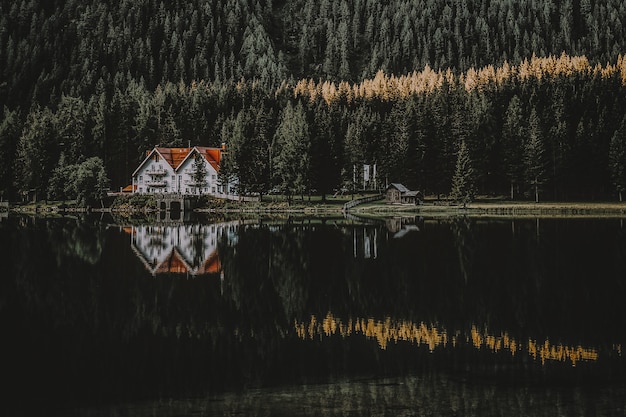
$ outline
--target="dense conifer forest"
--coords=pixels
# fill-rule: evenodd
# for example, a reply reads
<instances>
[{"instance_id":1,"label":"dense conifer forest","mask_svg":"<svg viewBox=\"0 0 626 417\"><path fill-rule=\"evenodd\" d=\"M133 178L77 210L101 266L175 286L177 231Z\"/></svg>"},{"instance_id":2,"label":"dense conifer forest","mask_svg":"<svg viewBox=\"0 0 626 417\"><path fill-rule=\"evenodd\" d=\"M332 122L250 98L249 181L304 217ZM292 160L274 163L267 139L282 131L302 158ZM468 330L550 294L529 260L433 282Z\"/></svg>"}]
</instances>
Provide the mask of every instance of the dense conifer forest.
<instances>
[{"instance_id":1,"label":"dense conifer forest","mask_svg":"<svg viewBox=\"0 0 626 417\"><path fill-rule=\"evenodd\" d=\"M362 166L376 164L378 181L400 182L429 194L465 199L478 195L505 195L515 199L588 200L620 198L626 186L626 59L626 3L621 0L319 0L197 0L175 1L149 0L0 0L0 196L15 200L28 190L48 199L75 198L85 202L108 187L114 190L129 183L131 173L152 146L227 145L228 151L222 174L239 176L241 193L266 193L275 188L290 195L327 194L340 187L362 188Z\"/></svg>"}]
</instances>

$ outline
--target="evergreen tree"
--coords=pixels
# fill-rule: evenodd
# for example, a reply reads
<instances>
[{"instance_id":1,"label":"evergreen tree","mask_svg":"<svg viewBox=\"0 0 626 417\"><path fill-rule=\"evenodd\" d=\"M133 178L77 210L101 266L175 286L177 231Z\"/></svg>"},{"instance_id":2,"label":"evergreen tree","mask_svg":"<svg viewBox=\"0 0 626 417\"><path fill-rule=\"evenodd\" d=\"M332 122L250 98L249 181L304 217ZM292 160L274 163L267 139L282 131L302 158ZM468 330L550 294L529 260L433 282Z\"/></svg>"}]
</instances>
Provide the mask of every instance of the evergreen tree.
<instances>
[{"instance_id":1,"label":"evergreen tree","mask_svg":"<svg viewBox=\"0 0 626 417\"><path fill-rule=\"evenodd\" d=\"M519 191L519 188L523 182L523 143L525 136L525 131L523 123L524 118L519 97L515 94L510 101L506 112L502 130L503 158L504 170L510 183L510 198L514 200L516 187Z\"/></svg>"},{"instance_id":2,"label":"evergreen tree","mask_svg":"<svg viewBox=\"0 0 626 417\"><path fill-rule=\"evenodd\" d=\"M257 193L261 196L267 193L271 187L271 175L270 156L272 140L272 129L273 117L270 111L266 109L264 105L262 105L253 109L253 121L254 125L252 151L253 156L251 165L253 169L251 177L250 191Z\"/></svg>"},{"instance_id":3,"label":"evergreen tree","mask_svg":"<svg viewBox=\"0 0 626 417\"><path fill-rule=\"evenodd\" d=\"M302 104L298 102L294 108L290 100L283 110L274 136L272 148L272 160L275 182L291 203L293 195L298 194L303 195L309 189L310 179L309 173L310 165L310 143L309 128Z\"/></svg>"},{"instance_id":4,"label":"evergreen tree","mask_svg":"<svg viewBox=\"0 0 626 417\"><path fill-rule=\"evenodd\" d=\"M322 201L326 199L326 195L341 185L341 172L343 153L342 130L340 121L334 105L330 107L318 102L318 106L312 108L314 121L311 125L311 181L312 185L322 197Z\"/></svg>"},{"instance_id":5,"label":"evergreen tree","mask_svg":"<svg viewBox=\"0 0 626 417\"><path fill-rule=\"evenodd\" d=\"M204 158L199 152L195 152L194 157L194 161L192 167L192 178L194 185L197 190L198 194L202 194L203 187L206 185L206 174L207 172Z\"/></svg>"},{"instance_id":6,"label":"evergreen tree","mask_svg":"<svg viewBox=\"0 0 626 417\"><path fill-rule=\"evenodd\" d=\"M535 202L539 202L539 191L545 180L546 169L545 156L545 150L543 140L543 135L540 124L539 118L535 109L533 108L530 115L528 137L525 143L524 150L524 163L525 175L527 184L533 186Z\"/></svg>"},{"instance_id":7,"label":"evergreen tree","mask_svg":"<svg viewBox=\"0 0 626 417\"><path fill-rule=\"evenodd\" d=\"M47 108L42 109L36 105L29 113L23 130L18 142L15 164L15 184L17 191L24 193L35 192L37 198L46 198L49 177L56 163L59 154L52 112Z\"/></svg>"},{"instance_id":8,"label":"evergreen tree","mask_svg":"<svg viewBox=\"0 0 626 417\"><path fill-rule=\"evenodd\" d=\"M54 117L55 129L59 143L65 154L65 158L71 163L76 163L80 162L89 154L88 145L91 138L86 135L88 120L87 107L82 99L73 97L63 96Z\"/></svg>"},{"instance_id":9,"label":"evergreen tree","mask_svg":"<svg viewBox=\"0 0 626 417\"><path fill-rule=\"evenodd\" d=\"M70 179L73 172L76 168L76 165L67 165L64 153L61 153L56 166L52 172L47 191L47 198L51 200L63 200L67 199L68 188L71 184Z\"/></svg>"},{"instance_id":10,"label":"evergreen tree","mask_svg":"<svg viewBox=\"0 0 626 417\"><path fill-rule=\"evenodd\" d=\"M5 107L2 114L3 118L0 124L0 200L10 199L14 197L13 186L13 175L14 165L13 160L16 154L16 149L21 129L18 111L9 109Z\"/></svg>"},{"instance_id":11,"label":"evergreen tree","mask_svg":"<svg viewBox=\"0 0 626 417\"><path fill-rule=\"evenodd\" d=\"M626 116L624 116L620 125L611 138L609 150L609 167L614 187L618 194L619 202L623 201L623 193L626 188Z\"/></svg>"},{"instance_id":12,"label":"evergreen tree","mask_svg":"<svg viewBox=\"0 0 626 417\"><path fill-rule=\"evenodd\" d=\"M251 192L258 193L262 195L268 191L270 187L269 155L271 142L270 125L270 118L262 104L258 109L245 109L240 111L237 116L229 123L227 128L223 130L223 138L227 139L228 151L222 166L226 175L232 178L237 177L239 191L242 195Z\"/></svg>"},{"instance_id":13,"label":"evergreen tree","mask_svg":"<svg viewBox=\"0 0 626 417\"><path fill-rule=\"evenodd\" d=\"M452 180L452 188L450 194L451 198L456 201L462 202L464 206L473 200L475 196L474 172L470 155L470 153L466 145L465 141L461 141L458 148L455 171Z\"/></svg>"},{"instance_id":14,"label":"evergreen tree","mask_svg":"<svg viewBox=\"0 0 626 417\"><path fill-rule=\"evenodd\" d=\"M75 199L80 206L91 206L99 202L102 207L102 201L108 189L108 178L102 160L98 157L91 157L81 163L72 165L67 167L68 177L68 182L65 188L66 198Z\"/></svg>"}]
</instances>

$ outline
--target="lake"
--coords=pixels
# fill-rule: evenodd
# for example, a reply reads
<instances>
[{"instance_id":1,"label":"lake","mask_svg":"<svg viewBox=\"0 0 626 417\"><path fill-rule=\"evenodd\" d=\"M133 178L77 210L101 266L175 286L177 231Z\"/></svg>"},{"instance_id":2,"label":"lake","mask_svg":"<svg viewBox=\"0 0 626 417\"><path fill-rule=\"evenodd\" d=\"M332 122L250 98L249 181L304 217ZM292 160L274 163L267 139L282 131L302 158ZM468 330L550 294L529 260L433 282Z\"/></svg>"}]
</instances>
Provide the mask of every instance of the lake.
<instances>
[{"instance_id":1,"label":"lake","mask_svg":"<svg viewBox=\"0 0 626 417\"><path fill-rule=\"evenodd\" d=\"M425 218L415 217L368 219L332 217L234 218L126 219L101 216L51 218L9 216L0 221L1 264L0 303L2 374L9 387L2 390L2 415L135 416L228 415L327 416L485 416L626 415L626 227L620 218Z\"/></svg>"}]
</instances>

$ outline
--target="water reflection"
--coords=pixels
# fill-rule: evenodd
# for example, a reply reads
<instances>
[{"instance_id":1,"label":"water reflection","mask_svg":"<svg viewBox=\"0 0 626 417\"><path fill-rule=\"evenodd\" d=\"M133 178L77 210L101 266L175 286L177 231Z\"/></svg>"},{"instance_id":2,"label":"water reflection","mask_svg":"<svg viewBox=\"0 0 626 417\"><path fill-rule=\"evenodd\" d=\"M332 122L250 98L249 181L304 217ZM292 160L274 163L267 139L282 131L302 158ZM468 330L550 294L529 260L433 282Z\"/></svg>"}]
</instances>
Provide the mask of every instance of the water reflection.
<instances>
[{"instance_id":1,"label":"water reflection","mask_svg":"<svg viewBox=\"0 0 626 417\"><path fill-rule=\"evenodd\" d=\"M218 273L222 271L218 248L218 241L224 237L231 243L234 239L237 222L206 224L164 224L129 226L122 228L131 238L131 246L134 252L148 271L153 275L166 273L194 275Z\"/></svg>"},{"instance_id":2,"label":"water reflection","mask_svg":"<svg viewBox=\"0 0 626 417\"><path fill-rule=\"evenodd\" d=\"M469 346L479 350L485 349L494 353L504 351L513 356L519 353L524 353L545 365L547 361L567 362L573 366L582 361L596 361L599 357L598 349L579 345L552 344L548 338L542 341L529 339L524 343L515 339L506 332L497 335L492 333L486 328L480 331L476 325L472 325L468 334L457 331L451 333L441 326L431 325L422 322L418 323L386 317L383 321L372 318L363 318L349 319L345 321L329 312L323 319L319 320L313 314L308 322L295 322L294 326L297 336L304 340L319 339L336 335L346 338L355 335L362 335L368 338L375 339L381 349L386 350L390 343L408 342L417 346L426 345L431 352L438 348ZM621 356L621 345L613 345L613 351Z\"/></svg>"},{"instance_id":3,"label":"water reflection","mask_svg":"<svg viewBox=\"0 0 626 417\"><path fill-rule=\"evenodd\" d=\"M227 408L237 410L241 392L253 387L300 387L305 384L363 377L397 377L407 375L460 375L472 383L474 377L498 387L500 380L539 384L553 377L584 384L589 380L610 383L626 380L626 366L621 354L625 340L626 316L624 312L626 261L626 236L617 221L591 221L541 220L539 236L535 220L434 219L404 218L367 220L333 218L167 221L141 224L137 219L113 222L90 218L36 219L10 217L0 223L1 263L9 266L0 284L0 318L7 335L8 379L13 381L11 394L25 401L34 393L47 402L59 398L66 403L164 397L192 393L234 399ZM321 395L315 406L342 407L348 413L356 408L342 402L340 393L328 400ZM188 276L219 274L223 279L150 279L161 274ZM350 402L366 401L363 385L357 384ZM259 406L255 396L245 414ZM469 394L467 405L483 399ZM391 402L379 405L382 411L393 408ZM431 390L428 380L420 389ZM66 376L59 384L56 375Z\"/></svg>"}]
</instances>

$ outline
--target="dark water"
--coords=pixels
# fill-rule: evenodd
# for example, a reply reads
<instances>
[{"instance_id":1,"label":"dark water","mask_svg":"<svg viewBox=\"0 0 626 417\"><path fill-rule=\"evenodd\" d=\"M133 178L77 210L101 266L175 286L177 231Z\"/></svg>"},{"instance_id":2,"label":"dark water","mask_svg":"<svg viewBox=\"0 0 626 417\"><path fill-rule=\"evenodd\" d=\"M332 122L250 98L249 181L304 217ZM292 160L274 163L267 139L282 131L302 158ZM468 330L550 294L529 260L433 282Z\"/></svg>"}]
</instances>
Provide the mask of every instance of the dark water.
<instances>
[{"instance_id":1,"label":"dark water","mask_svg":"<svg viewBox=\"0 0 626 417\"><path fill-rule=\"evenodd\" d=\"M171 416L195 415L384 415L395 416L626 415L626 367L622 352L626 343L626 229L620 219L387 219L363 221L339 218L245 219L199 219L176 222L85 218L40 219L13 216L0 221L0 308L2 375L1 415Z\"/></svg>"}]
</instances>

